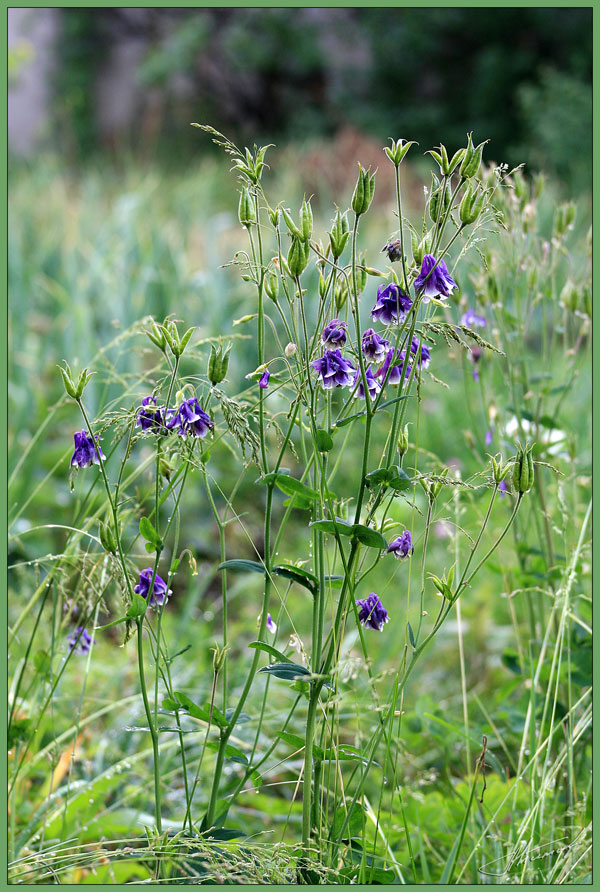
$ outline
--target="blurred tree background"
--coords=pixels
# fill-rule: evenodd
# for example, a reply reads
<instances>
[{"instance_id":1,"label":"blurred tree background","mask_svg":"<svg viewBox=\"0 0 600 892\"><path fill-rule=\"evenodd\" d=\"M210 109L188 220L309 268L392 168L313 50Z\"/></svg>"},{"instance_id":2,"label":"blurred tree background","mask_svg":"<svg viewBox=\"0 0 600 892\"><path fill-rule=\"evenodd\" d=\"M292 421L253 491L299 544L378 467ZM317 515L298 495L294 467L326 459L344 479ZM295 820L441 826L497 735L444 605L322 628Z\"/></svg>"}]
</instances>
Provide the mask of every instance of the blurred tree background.
<instances>
[{"instance_id":1,"label":"blurred tree background","mask_svg":"<svg viewBox=\"0 0 600 892\"><path fill-rule=\"evenodd\" d=\"M449 147L461 146L467 129L491 140L488 157L514 164L522 161L563 181L566 191L583 192L591 182L592 22L590 8L231 8L190 9L160 8L66 8L17 10L10 55L13 113L18 102L19 80L36 61L36 51L26 52L41 14L53 16L47 37L52 58L47 67L46 126L36 131L35 147L52 146L72 163L88 161L98 151L160 158L162 163L181 163L199 151L199 141L188 125L191 120L209 121L243 143L331 137L348 128L383 142L391 135L415 139L425 147L439 140L441 132Z\"/></svg>"}]
</instances>

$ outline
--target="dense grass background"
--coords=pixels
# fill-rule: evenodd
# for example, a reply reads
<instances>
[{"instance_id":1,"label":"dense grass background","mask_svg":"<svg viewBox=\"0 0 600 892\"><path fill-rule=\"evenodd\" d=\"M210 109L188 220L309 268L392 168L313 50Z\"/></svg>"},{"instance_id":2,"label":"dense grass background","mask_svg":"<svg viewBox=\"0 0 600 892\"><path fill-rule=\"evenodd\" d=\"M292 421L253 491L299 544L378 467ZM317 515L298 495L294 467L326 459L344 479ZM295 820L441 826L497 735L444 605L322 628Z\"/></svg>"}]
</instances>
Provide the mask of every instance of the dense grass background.
<instances>
[{"instance_id":1,"label":"dense grass background","mask_svg":"<svg viewBox=\"0 0 600 892\"><path fill-rule=\"evenodd\" d=\"M94 563L96 544L85 540L68 547L57 581L35 626L38 604L21 619L23 609L70 541L68 530L89 486L89 474L80 475L71 494L68 469L73 431L82 428L75 408L64 399L57 362L99 370L85 393L90 414L134 406L149 390L156 358L138 320L170 314L197 328L183 374L204 376L211 338L234 338L227 388L232 395L250 386L244 376L257 366L253 323L233 323L255 310L252 292L229 262L244 245L237 218L235 186L226 162L206 157L175 173L133 163L115 167L99 162L74 175L53 156L11 168L9 220L10 328L10 623L21 624L10 650L9 673L14 681L29 658L20 718L34 723L65 653L59 615ZM532 685L521 662L529 656L525 596L505 594L531 588L534 612L541 624L549 606L548 572L529 534L542 522L534 501L524 507L516 537L505 542L461 603L462 657L459 648L459 622L448 622L410 680L403 705L403 817L395 812L386 823L389 867L408 864L404 824L409 825L418 882L438 881L462 820L482 735L489 736L490 766L483 816L494 815L499 834L523 820L529 806L527 785L508 797ZM137 838L143 824L152 824L148 751L132 645L122 648L118 629L97 633L90 659L71 660L42 721L11 801L12 858L22 858L20 883L48 877L41 853L54 841L83 843ZM544 299L555 306L551 361L542 369L540 325L530 324L519 363L526 363L536 395L545 387L546 411L568 438L563 457L544 457L559 467L564 478L542 469L558 546L555 571L559 576L571 559L589 499L591 379L584 335L574 361L566 340L583 322L557 306L566 275L586 275L590 208L583 197L556 278L530 312L541 321ZM479 385L465 356L439 342L430 371L447 386L428 378L421 407L419 441L428 452L469 480L483 470L487 451L506 450L498 429L511 415L512 398L500 357L485 358ZM182 547L190 548L200 572L181 572L165 620L168 638L190 648L173 666L180 686L201 703L209 694L211 653L221 614L217 535L200 482L192 477L182 508ZM274 856L270 844L297 840L301 805L294 796L301 759L282 746L270 763L259 790L248 789L230 815L234 824L257 836L244 856L230 855L229 868L269 882L286 881L286 852ZM367 141L358 146L316 144L273 151L268 190L293 207L314 191L315 233L325 233L337 204L347 206L353 185L355 160L367 163L381 151ZM231 684L242 683L259 611L260 579L230 576ZM463 490L459 498L450 493L438 504L427 570L439 573L454 560L453 522L469 527L485 512L485 498ZM147 877L144 860L102 859L95 844L87 855L74 851L53 866L62 882L113 883ZM587 537L577 567L573 612L582 620L570 630L559 658L579 672L578 697L590 685L588 639L590 570ZM583 736L568 769L578 778L579 798L565 819L563 769L557 764L557 784L548 791L548 838L564 836L566 823L583 825L589 815L589 744ZM372 653L377 678L386 679L405 643L391 568L383 562L371 584L386 602L391 618ZM358 652L349 667L341 710L348 741L359 745L372 725L370 690ZM364 225L368 264L382 266L380 249L394 230L393 183L382 168L374 206ZM527 295L526 269L512 270L518 237L491 237L502 303L508 308ZM183 794L173 738L163 735L166 825L177 829ZM303 592L293 589L279 618L279 641L310 636L310 607ZM247 529L258 538L262 513L250 467L236 496ZM537 204L538 239L550 241L560 189L548 182ZM470 306L487 300L476 252L461 271L461 293ZM284 685L271 685L263 741L277 732L292 694ZM404 173L409 217L419 211L427 175L419 160ZM475 854L476 824L469 831L472 849L460 881L477 881L476 865L502 854L501 843L482 842L486 856ZM226 450L214 450L211 467L227 492L240 471ZM303 558L303 511L281 544L281 559ZM234 527L228 541L230 556L255 557L242 529ZM259 676L250 703L251 721L240 727L240 739L249 740L264 682ZM142 472L133 484L138 505L143 505L153 490L151 475ZM507 498L494 511L493 528L500 531L511 510ZM499 412L493 447L484 443L492 405ZM362 300L366 320L378 280L370 280ZM582 882L590 870L584 857L567 881ZM355 470L350 460L339 468L339 492ZM397 501L395 518L409 523L410 507ZM341 152L358 153L345 168L337 161ZM464 715L463 684L468 692L468 721ZM452 305L449 316L458 322L461 310ZM115 610L114 593L107 589L106 602ZM367 795L377 798L379 777ZM413 560L416 593L420 566ZM24 650L35 631L31 655ZM93 516L93 499L82 516ZM560 882L560 865L550 876Z\"/></svg>"}]
</instances>

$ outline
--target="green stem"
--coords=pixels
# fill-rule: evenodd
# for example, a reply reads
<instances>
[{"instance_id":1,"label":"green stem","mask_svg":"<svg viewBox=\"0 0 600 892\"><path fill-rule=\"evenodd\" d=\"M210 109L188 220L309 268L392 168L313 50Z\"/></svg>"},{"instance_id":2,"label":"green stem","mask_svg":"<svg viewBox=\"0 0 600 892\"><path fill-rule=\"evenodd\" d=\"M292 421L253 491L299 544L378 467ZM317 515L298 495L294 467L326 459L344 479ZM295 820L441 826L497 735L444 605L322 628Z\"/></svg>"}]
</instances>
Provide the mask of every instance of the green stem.
<instances>
[{"instance_id":1,"label":"green stem","mask_svg":"<svg viewBox=\"0 0 600 892\"><path fill-rule=\"evenodd\" d=\"M155 819L158 832L162 833L161 800L161 795L159 771L159 755L158 736L154 722L147 694L144 668L143 653L143 616L136 619L138 632L137 637L138 664L141 692L152 741L154 769L155 811Z\"/></svg>"}]
</instances>

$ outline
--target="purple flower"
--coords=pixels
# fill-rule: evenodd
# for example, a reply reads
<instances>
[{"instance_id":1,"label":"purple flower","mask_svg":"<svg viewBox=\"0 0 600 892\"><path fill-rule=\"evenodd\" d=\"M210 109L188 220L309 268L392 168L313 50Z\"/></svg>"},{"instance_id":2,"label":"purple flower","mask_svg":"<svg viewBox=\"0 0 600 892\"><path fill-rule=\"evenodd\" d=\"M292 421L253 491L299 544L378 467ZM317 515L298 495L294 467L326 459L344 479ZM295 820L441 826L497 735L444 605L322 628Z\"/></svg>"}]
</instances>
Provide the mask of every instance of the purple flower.
<instances>
[{"instance_id":1,"label":"purple flower","mask_svg":"<svg viewBox=\"0 0 600 892\"><path fill-rule=\"evenodd\" d=\"M469 307L461 319L461 324L471 329L475 329L481 327L485 327L487 324L486 317L478 315Z\"/></svg>"},{"instance_id":2,"label":"purple flower","mask_svg":"<svg viewBox=\"0 0 600 892\"><path fill-rule=\"evenodd\" d=\"M164 430L165 424L165 407L159 407L153 410L152 406L156 406L156 398L153 396L147 396L142 401L142 407L139 412L137 417L136 426L140 426L145 431L150 429L155 430Z\"/></svg>"},{"instance_id":3,"label":"purple flower","mask_svg":"<svg viewBox=\"0 0 600 892\"><path fill-rule=\"evenodd\" d=\"M371 313L373 319L387 325L397 321L402 322L412 305L412 299L406 294L402 290L398 284L393 282L386 286L382 284L378 287L376 303Z\"/></svg>"},{"instance_id":4,"label":"purple flower","mask_svg":"<svg viewBox=\"0 0 600 892\"><path fill-rule=\"evenodd\" d=\"M388 614L376 593L372 593L365 599L359 599L354 603L360 608L359 613L359 620L364 627L370 628L381 632L384 624L389 620Z\"/></svg>"},{"instance_id":5,"label":"purple flower","mask_svg":"<svg viewBox=\"0 0 600 892\"><path fill-rule=\"evenodd\" d=\"M368 390L372 401L381 390L381 384L377 381L376 381L371 369L368 367L365 374ZM357 394L360 398L365 399L365 392L360 370L358 369L354 378L353 387L356 387L357 383L360 382L358 387Z\"/></svg>"},{"instance_id":6,"label":"purple flower","mask_svg":"<svg viewBox=\"0 0 600 892\"><path fill-rule=\"evenodd\" d=\"M449 274L445 261L441 260L436 264L435 258L431 254L426 254L423 259L422 264L421 271L414 283L415 293L422 292L423 303L427 303L430 299L435 297L446 298L450 296L453 289L458 288L457 284Z\"/></svg>"},{"instance_id":7,"label":"purple flower","mask_svg":"<svg viewBox=\"0 0 600 892\"><path fill-rule=\"evenodd\" d=\"M334 319L324 327L322 334L322 343L329 349L343 346L346 342L346 323L338 319Z\"/></svg>"},{"instance_id":8,"label":"purple flower","mask_svg":"<svg viewBox=\"0 0 600 892\"><path fill-rule=\"evenodd\" d=\"M500 483L498 488L500 497L503 498L508 491L508 486L505 479L503 479Z\"/></svg>"},{"instance_id":9,"label":"purple flower","mask_svg":"<svg viewBox=\"0 0 600 892\"><path fill-rule=\"evenodd\" d=\"M89 436L87 432L84 430L74 434L75 449L70 464L71 467L86 468L94 464L100 464L100 459L106 459L100 447L94 441L99 441L100 437L96 434L93 441Z\"/></svg>"},{"instance_id":10,"label":"purple flower","mask_svg":"<svg viewBox=\"0 0 600 892\"><path fill-rule=\"evenodd\" d=\"M356 370L351 364L343 358L339 349L325 351L321 358L311 362L311 366L321 375L323 387L327 390L337 386L343 387L352 385L353 381L353 377Z\"/></svg>"},{"instance_id":11,"label":"purple flower","mask_svg":"<svg viewBox=\"0 0 600 892\"><path fill-rule=\"evenodd\" d=\"M429 365L431 357L430 349L423 341L413 337L411 345L410 351L416 358L418 367L426 369Z\"/></svg>"},{"instance_id":12,"label":"purple flower","mask_svg":"<svg viewBox=\"0 0 600 892\"><path fill-rule=\"evenodd\" d=\"M267 615L266 627L269 632L273 634L277 632L277 625L274 621L269 612Z\"/></svg>"},{"instance_id":13,"label":"purple flower","mask_svg":"<svg viewBox=\"0 0 600 892\"><path fill-rule=\"evenodd\" d=\"M388 258L391 262L395 262L402 259L401 242L399 238L386 244L380 253L387 253Z\"/></svg>"},{"instance_id":14,"label":"purple flower","mask_svg":"<svg viewBox=\"0 0 600 892\"><path fill-rule=\"evenodd\" d=\"M411 543L411 536L410 531L405 530L402 534L390 543L387 549L387 554L393 554L396 559L404 559L413 553L414 549Z\"/></svg>"},{"instance_id":15,"label":"purple flower","mask_svg":"<svg viewBox=\"0 0 600 892\"><path fill-rule=\"evenodd\" d=\"M408 378L411 373L411 367L405 361L406 358L404 353L398 350L392 348L387 353L385 361L379 370L375 373L375 377L381 377L383 383L393 360L395 363L391 368L387 382L391 384L396 384L400 383L403 377ZM394 360L394 351L396 355Z\"/></svg>"},{"instance_id":16,"label":"purple flower","mask_svg":"<svg viewBox=\"0 0 600 892\"><path fill-rule=\"evenodd\" d=\"M166 423L167 428L173 428L178 425L178 434L184 438L189 434L195 437L203 438L214 426L209 416L201 407L197 398L193 397L182 402L177 411Z\"/></svg>"},{"instance_id":17,"label":"purple flower","mask_svg":"<svg viewBox=\"0 0 600 892\"><path fill-rule=\"evenodd\" d=\"M265 370L262 375L259 381L259 387L263 389L267 389L270 376L270 372L267 370Z\"/></svg>"},{"instance_id":18,"label":"purple flower","mask_svg":"<svg viewBox=\"0 0 600 892\"><path fill-rule=\"evenodd\" d=\"M479 381L479 375L478 364L481 358L483 352L481 347L475 345L470 348L468 355L469 360L473 363L474 367L473 372L473 377L475 381Z\"/></svg>"},{"instance_id":19,"label":"purple flower","mask_svg":"<svg viewBox=\"0 0 600 892\"><path fill-rule=\"evenodd\" d=\"M172 590L168 589L164 580L157 574L155 575L152 593L150 593L150 585L152 581L153 573L153 568L148 568L141 571L139 583L134 587L134 592L143 596L147 600L150 607L162 606L172 594Z\"/></svg>"},{"instance_id":20,"label":"purple flower","mask_svg":"<svg viewBox=\"0 0 600 892\"><path fill-rule=\"evenodd\" d=\"M68 637L67 641L70 651L77 654L85 654L89 653L91 646L95 642L84 627L79 627Z\"/></svg>"},{"instance_id":21,"label":"purple flower","mask_svg":"<svg viewBox=\"0 0 600 892\"><path fill-rule=\"evenodd\" d=\"M370 328L364 331L362 338L362 350L365 357L369 362L379 362L384 359L387 347L389 347L389 341L379 336L374 330Z\"/></svg>"},{"instance_id":22,"label":"purple flower","mask_svg":"<svg viewBox=\"0 0 600 892\"><path fill-rule=\"evenodd\" d=\"M485 445L487 446L491 444L493 440L493 436L492 431L488 430L487 429L485 436Z\"/></svg>"}]
</instances>

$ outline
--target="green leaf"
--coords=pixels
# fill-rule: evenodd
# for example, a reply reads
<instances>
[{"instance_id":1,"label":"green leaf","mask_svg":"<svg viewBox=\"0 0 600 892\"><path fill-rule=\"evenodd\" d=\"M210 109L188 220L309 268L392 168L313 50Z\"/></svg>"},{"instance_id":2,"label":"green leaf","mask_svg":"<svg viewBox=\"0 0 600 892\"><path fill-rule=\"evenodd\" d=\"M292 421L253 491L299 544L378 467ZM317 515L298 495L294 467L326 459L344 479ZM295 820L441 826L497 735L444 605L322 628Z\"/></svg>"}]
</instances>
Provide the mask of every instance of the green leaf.
<instances>
[{"instance_id":1,"label":"green leaf","mask_svg":"<svg viewBox=\"0 0 600 892\"><path fill-rule=\"evenodd\" d=\"M156 551L160 548L162 548L162 541L150 520L145 516L140 519L139 527L140 535L147 541L146 550L150 552Z\"/></svg>"},{"instance_id":2,"label":"green leaf","mask_svg":"<svg viewBox=\"0 0 600 892\"><path fill-rule=\"evenodd\" d=\"M412 627L410 623L408 621L407 625L409 641L413 649L416 649L416 647L414 635Z\"/></svg>"},{"instance_id":3,"label":"green leaf","mask_svg":"<svg viewBox=\"0 0 600 892\"><path fill-rule=\"evenodd\" d=\"M275 479L275 483L282 492L289 496L299 496L306 500L317 500L319 497L319 493L299 480L288 475L282 474L278 474Z\"/></svg>"},{"instance_id":4,"label":"green leaf","mask_svg":"<svg viewBox=\"0 0 600 892\"><path fill-rule=\"evenodd\" d=\"M311 673L307 668L299 664L286 661L282 663L274 663L257 670L261 673L266 673L280 679L292 681L299 676L309 676Z\"/></svg>"},{"instance_id":5,"label":"green leaf","mask_svg":"<svg viewBox=\"0 0 600 892\"><path fill-rule=\"evenodd\" d=\"M365 819L365 815L364 808L356 802L351 808L350 812L342 806L338 807L334 814L332 833L334 840L343 831L344 838L362 838ZM349 821L346 822L347 816Z\"/></svg>"},{"instance_id":6,"label":"green leaf","mask_svg":"<svg viewBox=\"0 0 600 892\"><path fill-rule=\"evenodd\" d=\"M367 526L360 524L355 524L352 528L352 535L363 544L374 548L383 549L387 548L388 543L381 533Z\"/></svg>"},{"instance_id":7,"label":"green leaf","mask_svg":"<svg viewBox=\"0 0 600 892\"><path fill-rule=\"evenodd\" d=\"M235 707L228 707L225 712L225 717L229 725L230 725L235 711ZM251 721L251 717L247 714L241 711L236 721L236 724Z\"/></svg>"},{"instance_id":8,"label":"green leaf","mask_svg":"<svg viewBox=\"0 0 600 892\"><path fill-rule=\"evenodd\" d=\"M351 537L353 534L353 525L346 521L336 517L335 521L329 520L323 520L315 521L309 524L310 527L322 532L341 535Z\"/></svg>"},{"instance_id":9,"label":"green leaf","mask_svg":"<svg viewBox=\"0 0 600 892\"><path fill-rule=\"evenodd\" d=\"M293 746L299 750L303 749L305 746L305 740L304 738L289 732L283 731L279 731L276 736ZM313 744L313 756L317 759L323 759L324 752L317 744Z\"/></svg>"},{"instance_id":10,"label":"green leaf","mask_svg":"<svg viewBox=\"0 0 600 892\"><path fill-rule=\"evenodd\" d=\"M273 574L289 579L306 588L313 594L314 594L318 587L318 580L315 575L304 569L286 565L279 565L273 568Z\"/></svg>"},{"instance_id":11,"label":"green leaf","mask_svg":"<svg viewBox=\"0 0 600 892\"><path fill-rule=\"evenodd\" d=\"M412 482L406 471L398 466L393 466L389 469L390 475L388 482L388 485L396 491L405 491L411 488Z\"/></svg>"},{"instance_id":12,"label":"green leaf","mask_svg":"<svg viewBox=\"0 0 600 892\"><path fill-rule=\"evenodd\" d=\"M316 433L316 441L317 449L321 452L329 452L333 447L333 440L330 434L326 431L322 429L318 429Z\"/></svg>"},{"instance_id":13,"label":"green leaf","mask_svg":"<svg viewBox=\"0 0 600 892\"><path fill-rule=\"evenodd\" d=\"M226 570L235 570L247 572L265 573L265 568L263 564L259 562L243 559L232 559L222 563L217 567L217 571Z\"/></svg>"},{"instance_id":14,"label":"green leaf","mask_svg":"<svg viewBox=\"0 0 600 892\"><path fill-rule=\"evenodd\" d=\"M147 608L147 603L142 595L135 593L134 592L132 601L130 606L126 613L126 618L132 619L144 616Z\"/></svg>"},{"instance_id":15,"label":"green leaf","mask_svg":"<svg viewBox=\"0 0 600 892\"><path fill-rule=\"evenodd\" d=\"M250 643L247 647L267 652L277 658L280 662L287 663L294 665L293 661L280 651L274 647L264 642L258 640Z\"/></svg>"},{"instance_id":16,"label":"green leaf","mask_svg":"<svg viewBox=\"0 0 600 892\"><path fill-rule=\"evenodd\" d=\"M505 667L515 674L521 674L521 668L518 653L510 649L506 649L501 656L501 661Z\"/></svg>"},{"instance_id":17,"label":"green leaf","mask_svg":"<svg viewBox=\"0 0 600 892\"><path fill-rule=\"evenodd\" d=\"M179 691L174 691L175 695L180 704L180 708L186 712L191 716L207 723L209 722L210 712L210 707L208 704L203 707L197 705L186 695ZM213 706L212 715L212 723L222 730L228 726L227 719L216 706ZM173 702L171 701L163 701L163 705L166 709L165 702Z\"/></svg>"}]
</instances>

